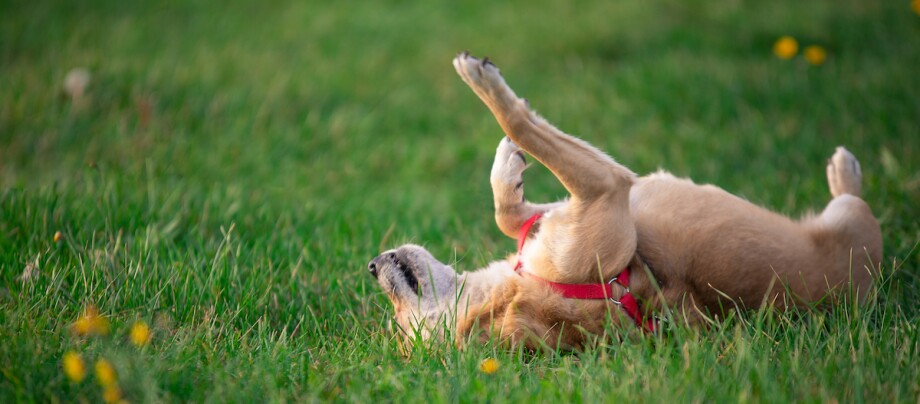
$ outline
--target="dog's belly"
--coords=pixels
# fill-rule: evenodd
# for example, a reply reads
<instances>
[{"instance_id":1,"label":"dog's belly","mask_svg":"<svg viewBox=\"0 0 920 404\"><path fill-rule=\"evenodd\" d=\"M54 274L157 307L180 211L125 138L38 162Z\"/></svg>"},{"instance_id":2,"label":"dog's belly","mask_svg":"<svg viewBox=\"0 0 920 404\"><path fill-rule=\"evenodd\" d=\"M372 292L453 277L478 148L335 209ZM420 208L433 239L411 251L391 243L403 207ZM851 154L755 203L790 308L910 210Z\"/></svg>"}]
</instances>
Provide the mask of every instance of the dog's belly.
<instances>
[{"instance_id":1,"label":"dog's belly","mask_svg":"<svg viewBox=\"0 0 920 404\"><path fill-rule=\"evenodd\" d=\"M706 306L715 307L726 296L748 307L758 307L767 293L772 297L783 290L783 282L788 282L795 293L812 294L806 287L813 279L801 279L797 282L784 275L817 270L813 243L798 227L796 222L750 203L713 186L695 184L690 181L660 173L639 179L630 194L630 206L637 230L638 242L637 253L650 265L665 287L683 288Z\"/></svg>"}]
</instances>

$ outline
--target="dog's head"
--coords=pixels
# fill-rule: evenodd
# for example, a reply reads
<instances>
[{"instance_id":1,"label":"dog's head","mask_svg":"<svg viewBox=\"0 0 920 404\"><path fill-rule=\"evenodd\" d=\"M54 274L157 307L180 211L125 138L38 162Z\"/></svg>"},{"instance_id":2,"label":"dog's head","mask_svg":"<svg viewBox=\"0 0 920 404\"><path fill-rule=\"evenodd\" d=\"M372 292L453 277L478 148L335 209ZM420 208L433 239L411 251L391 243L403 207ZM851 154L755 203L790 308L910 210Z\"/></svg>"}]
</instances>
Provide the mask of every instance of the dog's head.
<instances>
[{"instance_id":1,"label":"dog's head","mask_svg":"<svg viewBox=\"0 0 920 404\"><path fill-rule=\"evenodd\" d=\"M372 260L368 265L369 273L375 277L395 307L396 322L402 329L404 337L410 338L417 333L424 339L440 336L444 325L452 319L451 304L457 298L458 277L453 268L438 261L425 249L416 245L405 245L395 249L387 251Z\"/></svg>"}]
</instances>

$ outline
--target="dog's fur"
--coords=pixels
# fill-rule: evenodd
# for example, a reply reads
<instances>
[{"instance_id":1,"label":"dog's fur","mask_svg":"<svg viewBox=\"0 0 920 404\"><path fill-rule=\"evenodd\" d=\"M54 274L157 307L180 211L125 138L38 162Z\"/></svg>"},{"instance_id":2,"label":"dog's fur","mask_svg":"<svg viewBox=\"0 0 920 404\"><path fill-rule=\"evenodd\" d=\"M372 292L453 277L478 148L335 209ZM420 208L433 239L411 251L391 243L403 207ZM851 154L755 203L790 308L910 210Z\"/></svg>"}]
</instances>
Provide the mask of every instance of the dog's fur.
<instances>
[{"instance_id":1,"label":"dog's fur","mask_svg":"<svg viewBox=\"0 0 920 404\"><path fill-rule=\"evenodd\" d=\"M699 185L661 171L641 178L586 142L565 134L538 116L508 87L493 63L461 53L452 61L459 75L492 112L507 136L499 143L491 174L498 228L514 239L523 223L535 213L543 213L521 255L524 270L558 283L601 283L612 279L627 267L632 270L631 289L646 316L668 309L691 324L698 324L707 313L719 314L736 307L755 308L767 305L782 309L790 305L828 305L850 295L861 303L871 290L882 251L880 228L868 205L861 198L861 173L856 157L840 146L829 161L826 172L833 198L821 214L796 221L764 209L710 185ZM615 303L605 300L566 299L539 280L514 273L515 255L477 271L458 274L419 246L407 245L380 254L368 266L395 306L397 322L408 338L415 332L423 338L438 338L447 325L462 343L474 330L532 348L565 346L576 349L583 346L587 335L602 333L607 321L635 327ZM569 200L550 204L533 204L524 200L522 176L525 165L522 149L548 167L570 193ZM625 289L617 286L615 294L626 294Z\"/></svg>"}]
</instances>

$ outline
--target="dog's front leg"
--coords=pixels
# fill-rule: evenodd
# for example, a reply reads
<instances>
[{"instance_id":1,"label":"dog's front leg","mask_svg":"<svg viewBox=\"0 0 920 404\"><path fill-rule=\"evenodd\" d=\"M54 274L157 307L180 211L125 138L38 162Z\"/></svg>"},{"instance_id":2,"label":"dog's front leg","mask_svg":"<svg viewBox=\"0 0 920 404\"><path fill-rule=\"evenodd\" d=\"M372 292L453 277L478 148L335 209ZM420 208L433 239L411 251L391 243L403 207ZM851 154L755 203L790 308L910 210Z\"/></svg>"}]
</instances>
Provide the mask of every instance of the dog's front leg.
<instances>
[{"instance_id":1,"label":"dog's front leg","mask_svg":"<svg viewBox=\"0 0 920 404\"><path fill-rule=\"evenodd\" d=\"M506 136L499 144L491 171L490 180L494 198L496 223L502 232L512 238L516 238L523 223L535 214L543 214L550 210L563 206L566 202L560 202L545 204L534 204L527 201L524 196L523 172L526 168L526 162L523 152Z\"/></svg>"},{"instance_id":2,"label":"dog's front leg","mask_svg":"<svg viewBox=\"0 0 920 404\"><path fill-rule=\"evenodd\" d=\"M487 59L479 60L465 52L455 58L453 62L458 74L491 111L507 136L525 151L544 165L556 176L571 195L572 199L590 203L600 198L618 197L623 202L636 176L633 172L586 142L564 133L547 122L530 109L526 101L518 97L502 78L497 67Z\"/></svg>"},{"instance_id":3,"label":"dog's front leg","mask_svg":"<svg viewBox=\"0 0 920 404\"><path fill-rule=\"evenodd\" d=\"M608 279L623 269L634 256L637 242L637 235L629 207L630 190L636 177L634 173L588 143L562 132L535 114L523 99L518 98L501 76L497 67L486 59L480 60L462 52L452 61L457 73L491 111L507 136L523 150L542 163L556 176L572 196L564 208L543 219L537 242L544 246L541 264L532 266L532 270L544 277L571 282L581 282L588 279ZM509 224L504 224L505 217L498 217L499 225L506 234L513 235L522 218L526 220L529 212L507 214Z\"/></svg>"}]
</instances>

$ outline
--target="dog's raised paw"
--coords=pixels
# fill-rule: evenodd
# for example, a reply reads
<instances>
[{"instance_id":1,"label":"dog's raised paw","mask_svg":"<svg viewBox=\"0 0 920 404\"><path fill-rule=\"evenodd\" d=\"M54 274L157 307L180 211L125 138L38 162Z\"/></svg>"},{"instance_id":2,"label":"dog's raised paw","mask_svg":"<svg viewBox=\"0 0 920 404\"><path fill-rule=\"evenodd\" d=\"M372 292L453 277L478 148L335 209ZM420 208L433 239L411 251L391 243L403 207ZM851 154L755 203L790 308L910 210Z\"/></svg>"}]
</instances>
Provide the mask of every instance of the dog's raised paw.
<instances>
[{"instance_id":1,"label":"dog's raised paw","mask_svg":"<svg viewBox=\"0 0 920 404\"><path fill-rule=\"evenodd\" d=\"M862 175L860 166L858 161L853 154L843 147L839 146L832 157L828 160L827 169L827 176L831 194L835 197L845 194L850 194L856 196L861 196L861 191Z\"/></svg>"},{"instance_id":2,"label":"dog's raised paw","mask_svg":"<svg viewBox=\"0 0 920 404\"><path fill-rule=\"evenodd\" d=\"M515 189L520 189L523 183L522 174L526 167L526 161L523 151L512 141L508 137L504 137L498 145L491 173L491 181L497 185L511 186Z\"/></svg>"},{"instance_id":3,"label":"dog's raised paw","mask_svg":"<svg viewBox=\"0 0 920 404\"><path fill-rule=\"evenodd\" d=\"M487 87L498 84L503 84L499 69L490 58L487 57L480 59L470 55L468 51L460 52L454 59L453 64L456 71L468 85L480 87Z\"/></svg>"}]
</instances>

